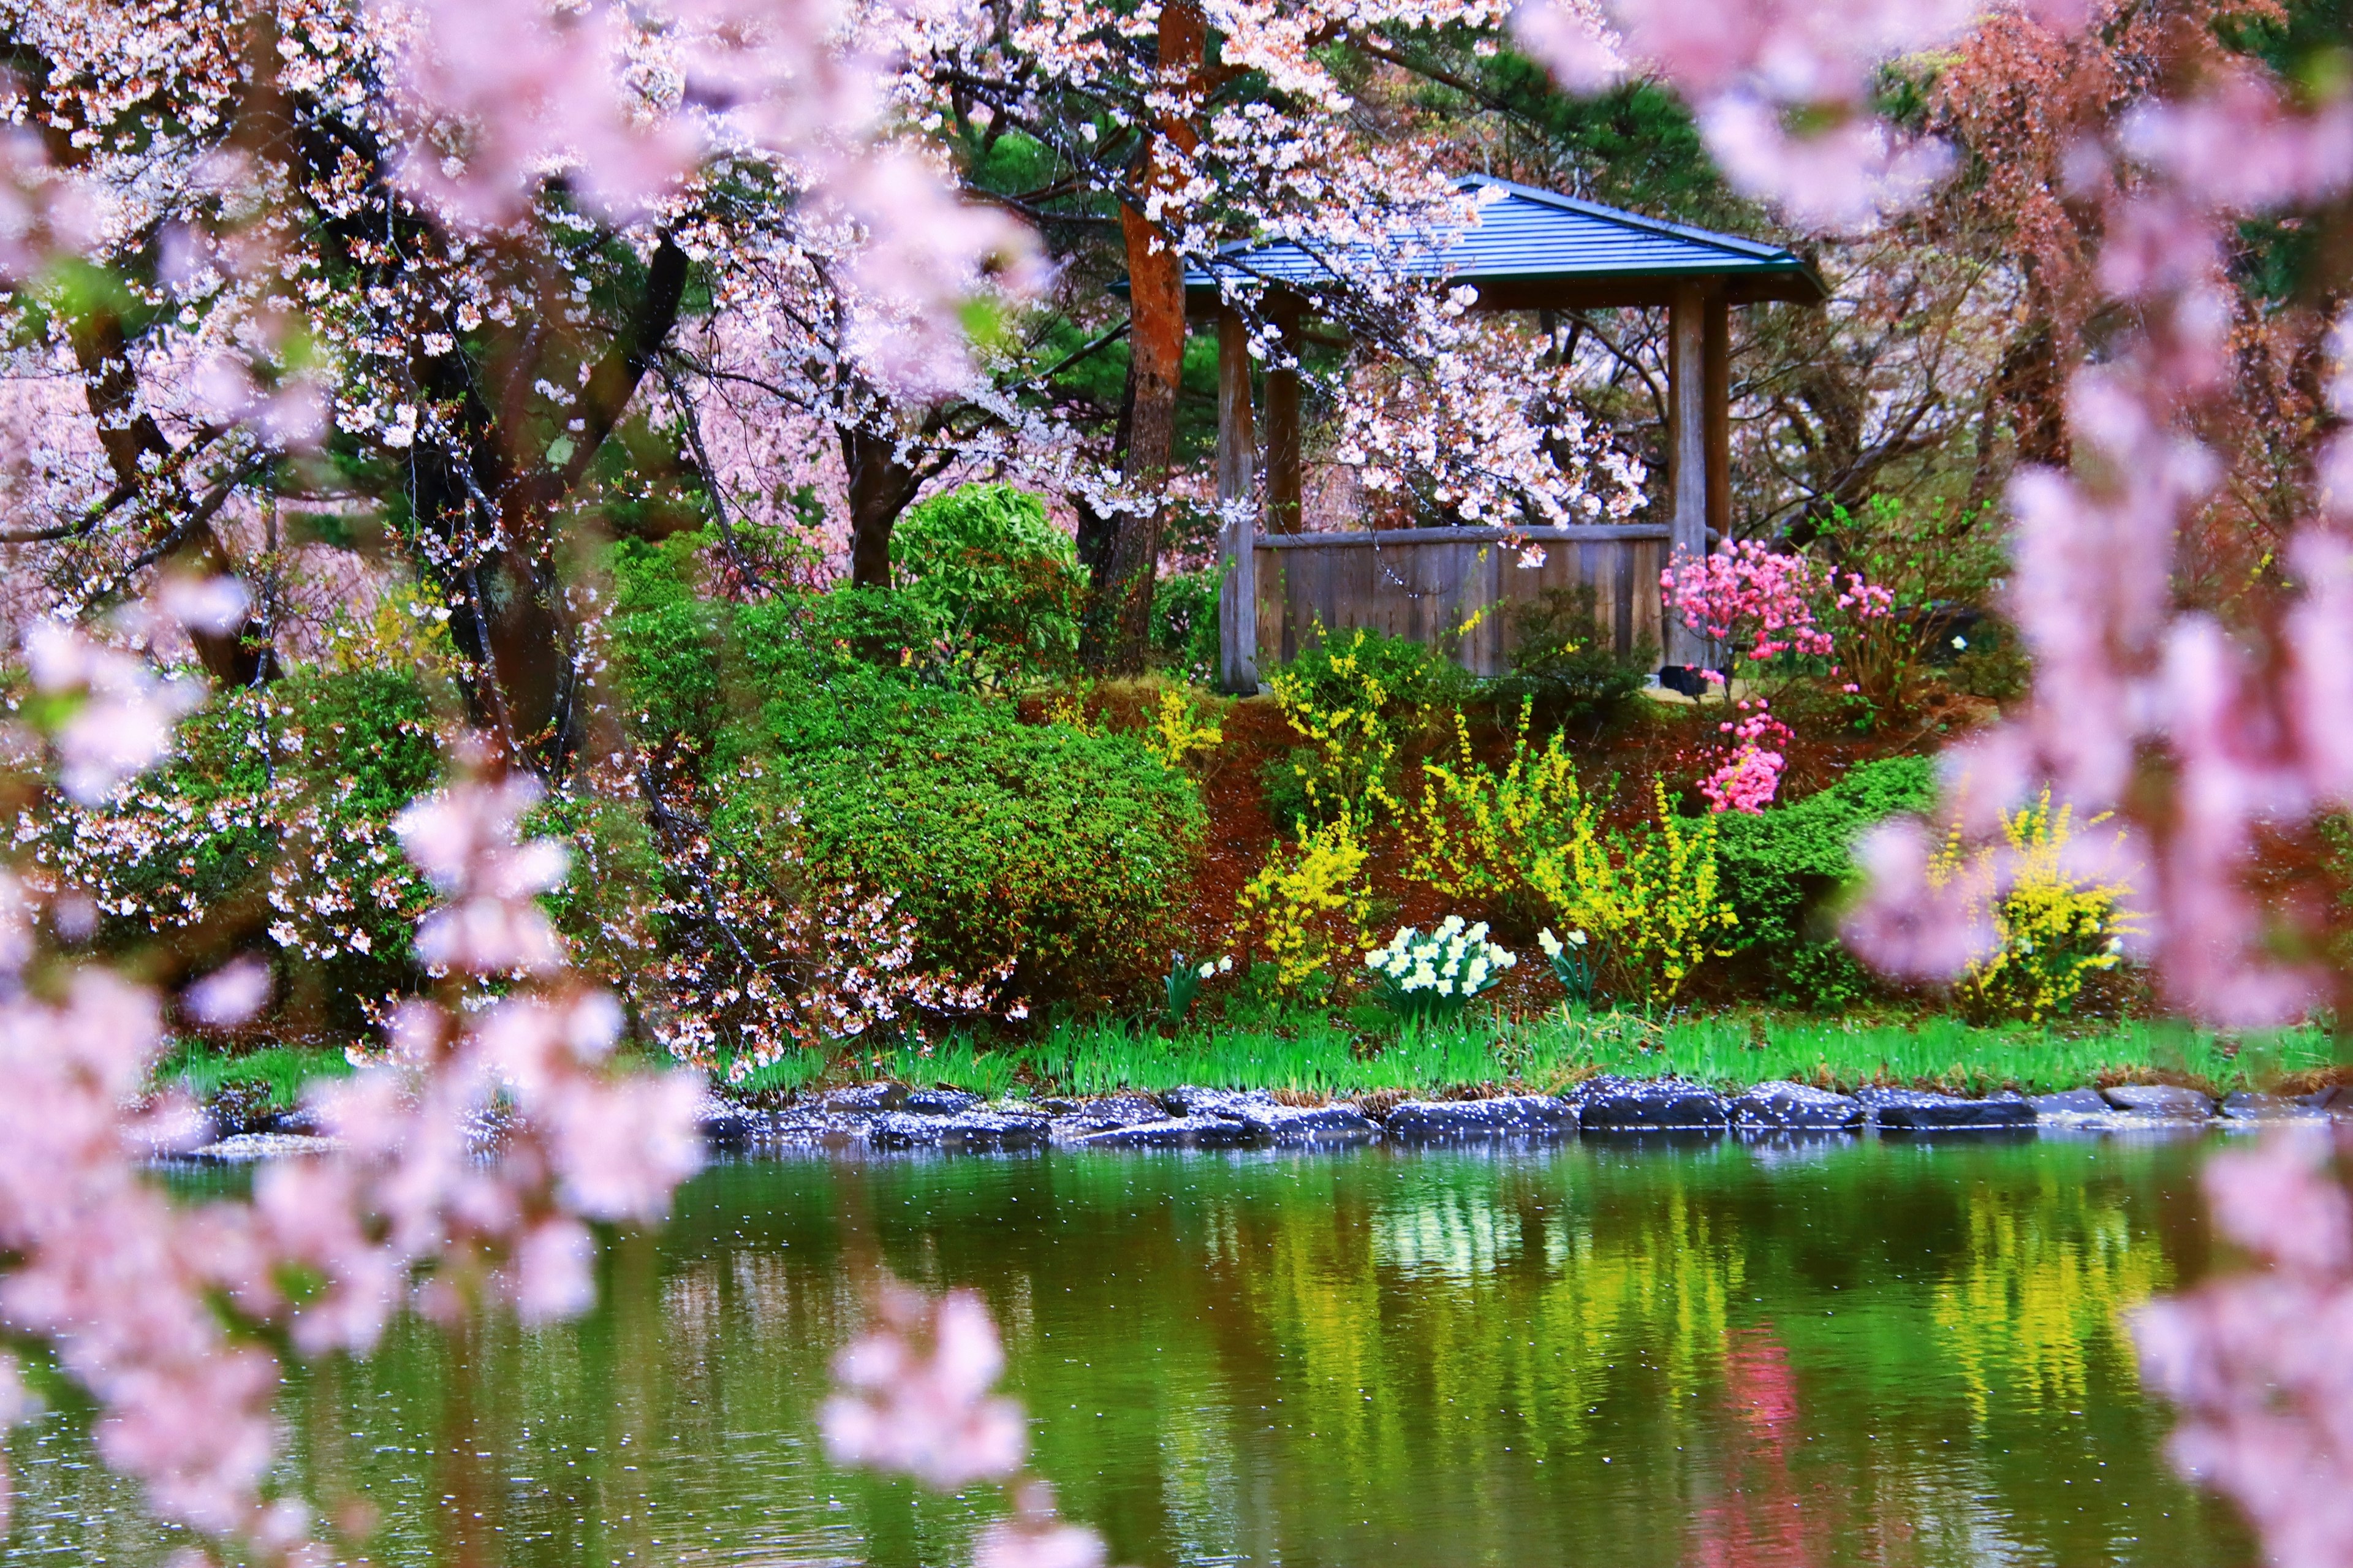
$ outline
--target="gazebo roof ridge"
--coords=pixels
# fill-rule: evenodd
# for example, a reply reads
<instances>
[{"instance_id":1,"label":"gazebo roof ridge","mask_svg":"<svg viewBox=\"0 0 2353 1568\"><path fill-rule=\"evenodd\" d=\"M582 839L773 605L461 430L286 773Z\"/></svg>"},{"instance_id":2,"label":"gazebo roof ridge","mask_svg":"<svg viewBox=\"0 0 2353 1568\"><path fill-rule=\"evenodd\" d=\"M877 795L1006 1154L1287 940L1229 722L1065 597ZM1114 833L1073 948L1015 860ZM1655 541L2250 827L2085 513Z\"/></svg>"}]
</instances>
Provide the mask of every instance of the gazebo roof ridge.
<instances>
[{"instance_id":1,"label":"gazebo roof ridge","mask_svg":"<svg viewBox=\"0 0 2353 1568\"><path fill-rule=\"evenodd\" d=\"M1478 289L1484 309L1514 309L1665 303L1674 289L1694 285L1721 292L1734 304L1775 300L1818 305L1830 292L1810 263L1788 248L1650 216L1483 174L1471 174L1454 179L1456 190L1501 193L1482 205L1480 221L1449 235L1396 237L1395 245L1406 274L1445 278ZM1188 311L1214 310L1221 301L1220 272L1311 295L1335 278L1323 260L1294 240L1229 244L1208 265L1188 268L1186 279Z\"/></svg>"}]
</instances>

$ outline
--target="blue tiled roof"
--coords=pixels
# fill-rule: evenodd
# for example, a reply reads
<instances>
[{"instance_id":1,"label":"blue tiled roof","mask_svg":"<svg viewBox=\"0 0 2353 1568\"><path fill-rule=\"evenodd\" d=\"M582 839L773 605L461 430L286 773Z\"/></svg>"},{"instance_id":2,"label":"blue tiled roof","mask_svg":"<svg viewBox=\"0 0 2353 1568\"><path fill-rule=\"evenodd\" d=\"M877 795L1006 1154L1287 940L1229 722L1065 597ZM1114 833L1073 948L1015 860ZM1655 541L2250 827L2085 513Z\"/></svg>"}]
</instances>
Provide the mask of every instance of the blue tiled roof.
<instances>
[{"instance_id":1,"label":"blue tiled roof","mask_svg":"<svg viewBox=\"0 0 2353 1568\"><path fill-rule=\"evenodd\" d=\"M1411 276L1440 276L1472 286L1578 280L1667 282L1681 278L1733 278L1757 285L1757 297L1819 300L1828 293L1808 263L1785 248L1661 220L1483 175L1466 175L1455 181L1458 189L1490 192L1475 226L1427 236L1399 234L1384 260L1397 270ZM1192 268L1187 277L1188 294L1213 295L1218 274L1243 277L1311 291L1332 277L1321 261L1295 243L1228 247L1210 268Z\"/></svg>"}]
</instances>

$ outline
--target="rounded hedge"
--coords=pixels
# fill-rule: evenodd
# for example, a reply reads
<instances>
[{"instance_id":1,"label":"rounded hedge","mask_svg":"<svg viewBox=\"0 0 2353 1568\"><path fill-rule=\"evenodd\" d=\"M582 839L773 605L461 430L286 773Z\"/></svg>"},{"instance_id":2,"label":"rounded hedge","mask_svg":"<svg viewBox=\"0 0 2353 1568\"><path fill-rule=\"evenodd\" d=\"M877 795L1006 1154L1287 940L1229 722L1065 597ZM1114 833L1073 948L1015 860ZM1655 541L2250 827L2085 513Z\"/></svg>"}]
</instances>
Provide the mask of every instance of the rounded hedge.
<instances>
[{"instance_id":1,"label":"rounded hedge","mask_svg":"<svg viewBox=\"0 0 2353 1568\"><path fill-rule=\"evenodd\" d=\"M923 723L866 737L863 743L771 757L723 809L716 827L758 838L791 834L818 876L898 893L901 908L915 919L920 962L974 976L1013 959L1012 993L1034 1002L1103 1000L1122 994L1155 968L1185 901L1204 823L1196 785L1124 735L1087 735L1064 727L1019 725L1000 707L949 701L926 708Z\"/></svg>"}]
</instances>

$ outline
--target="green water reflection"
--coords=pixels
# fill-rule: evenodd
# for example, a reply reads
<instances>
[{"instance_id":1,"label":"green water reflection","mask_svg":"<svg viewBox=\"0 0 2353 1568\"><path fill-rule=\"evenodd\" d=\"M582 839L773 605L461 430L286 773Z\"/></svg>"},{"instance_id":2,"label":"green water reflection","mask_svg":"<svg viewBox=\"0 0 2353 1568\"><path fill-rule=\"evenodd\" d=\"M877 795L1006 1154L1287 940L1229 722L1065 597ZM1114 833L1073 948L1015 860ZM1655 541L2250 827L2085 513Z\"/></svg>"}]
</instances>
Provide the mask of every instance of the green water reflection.
<instances>
[{"instance_id":1,"label":"green water reflection","mask_svg":"<svg viewBox=\"0 0 2353 1568\"><path fill-rule=\"evenodd\" d=\"M313 1374L286 1399L297 1465L377 1511L377 1562L944 1564L964 1561L975 1529L1002 1507L991 1489L942 1499L830 1470L811 1432L828 1359L857 1322L860 1270L877 1257L908 1279L980 1289L999 1316L1044 1472L1125 1564L2201 1564L2253 1562L2243 1531L2162 1468L2163 1414L2140 1398L2121 1313L2203 1267L2190 1145L1898 1142L1771 1152L1726 1144L1301 1157L1137 1156L724 1165L694 1184L671 1227L614 1263L611 1304L586 1324L541 1333L486 1325L459 1343L411 1326L370 1362ZM89 1468L87 1435L58 1415L13 1440L24 1490L10 1561L158 1561L165 1548L121 1490Z\"/></svg>"}]
</instances>

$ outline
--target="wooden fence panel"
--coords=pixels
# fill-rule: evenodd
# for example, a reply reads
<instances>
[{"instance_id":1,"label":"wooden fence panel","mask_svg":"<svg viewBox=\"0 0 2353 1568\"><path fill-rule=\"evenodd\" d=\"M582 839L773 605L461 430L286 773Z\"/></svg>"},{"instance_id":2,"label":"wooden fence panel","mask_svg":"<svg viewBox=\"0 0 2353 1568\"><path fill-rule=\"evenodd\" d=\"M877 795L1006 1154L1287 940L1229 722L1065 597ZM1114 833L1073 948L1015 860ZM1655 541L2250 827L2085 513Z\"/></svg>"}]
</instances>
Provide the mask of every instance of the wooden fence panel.
<instances>
[{"instance_id":1,"label":"wooden fence panel","mask_svg":"<svg viewBox=\"0 0 2353 1568\"><path fill-rule=\"evenodd\" d=\"M1552 589L1588 585L1594 589L1596 618L1621 655L1646 644L1655 652L1663 640L1659 584L1669 531L1663 524L1523 530L1510 538L1544 548L1543 565L1523 568L1502 529L1454 528L1258 536L1253 543L1258 595L1255 656L1262 665L1292 660L1324 632L1366 627L1444 648L1468 669L1487 677L1506 671L1512 647L1511 609Z\"/></svg>"}]
</instances>

